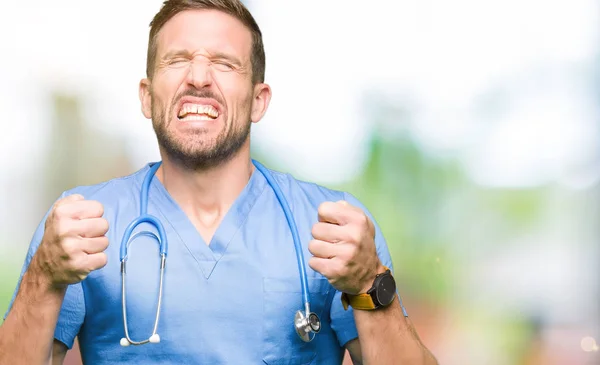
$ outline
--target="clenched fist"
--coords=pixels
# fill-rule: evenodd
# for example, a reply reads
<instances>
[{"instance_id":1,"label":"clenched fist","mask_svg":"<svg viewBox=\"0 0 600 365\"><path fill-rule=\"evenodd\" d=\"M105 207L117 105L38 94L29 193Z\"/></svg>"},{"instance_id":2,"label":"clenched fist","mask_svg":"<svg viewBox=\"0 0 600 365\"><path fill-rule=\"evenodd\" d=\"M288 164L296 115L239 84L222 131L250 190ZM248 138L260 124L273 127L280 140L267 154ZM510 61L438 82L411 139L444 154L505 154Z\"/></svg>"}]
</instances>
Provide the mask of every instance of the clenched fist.
<instances>
[{"instance_id":1,"label":"clenched fist","mask_svg":"<svg viewBox=\"0 0 600 365\"><path fill-rule=\"evenodd\" d=\"M355 207L344 201L337 202L325 202L318 207L318 222L313 226L312 233L314 239L310 242L308 247L313 256L309 261L309 266L326 277L337 290L353 295L364 293L371 287L377 274L385 271L376 252L376 246L374 241L375 233L374 224L360 208Z\"/></svg>"},{"instance_id":2,"label":"clenched fist","mask_svg":"<svg viewBox=\"0 0 600 365\"><path fill-rule=\"evenodd\" d=\"M37 273L43 275L53 287L59 288L82 281L91 272L105 266L107 262L107 257L103 251L108 247L108 239L105 235L109 228L108 221L102 217L104 210L102 204L96 201L84 200L83 196L76 194L65 197L57 201L52 208L46 220L44 234L39 247L32 261L31 266Z\"/></svg>"}]
</instances>

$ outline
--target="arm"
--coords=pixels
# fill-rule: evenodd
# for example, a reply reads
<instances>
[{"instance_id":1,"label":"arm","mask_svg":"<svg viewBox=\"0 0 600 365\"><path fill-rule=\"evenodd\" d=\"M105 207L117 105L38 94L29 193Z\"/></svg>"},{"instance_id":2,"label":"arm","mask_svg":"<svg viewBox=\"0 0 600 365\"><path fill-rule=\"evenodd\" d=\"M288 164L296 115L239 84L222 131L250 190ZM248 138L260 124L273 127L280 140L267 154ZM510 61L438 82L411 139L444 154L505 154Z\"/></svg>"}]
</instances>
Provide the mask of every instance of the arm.
<instances>
[{"instance_id":1,"label":"arm","mask_svg":"<svg viewBox=\"0 0 600 365\"><path fill-rule=\"evenodd\" d=\"M23 276L19 292L15 298L12 309L0 328L0 364L30 364L34 365L48 364L51 358L55 328L66 289L59 289L53 288L43 275L39 275L32 265L32 270L28 270Z\"/></svg>"},{"instance_id":2,"label":"arm","mask_svg":"<svg viewBox=\"0 0 600 365\"><path fill-rule=\"evenodd\" d=\"M347 348L355 365L366 364L401 364L438 365L437 361L422 343L410 319L404 315L398 300L394 300L388 307L372 311L354 310L354 316L360 340L356 339L347 343Z\"/></svg>"},{"instance_id":3,"label":"arm","mask_svg":"<svg viewBox=\"0 0 600 365\"><path fill-rule=\"evenodd\" d=\"M314 255L308 263L312 268L326 277L339 292L351 294L366 293L372 285L377 274L385 271L384 264L391 268L391 263L385 242L376 224L368 212L356 200L353 206L345 201L323 203L319 208L319 221L312 229L314 240L309 243L309 251ZM342 310L353 317L356 334L360 340L349 341L346 345L354 364L378 364L433 365L438 363L421 342L411 322L405 315L398 295L388 307L371 310ZM351 330L347 327L341 328L342 340L347 339ZM340 317L346 317L337 310L338 326ZM381 257L386 259L382 264Z\"/></svg>"},{"instance_id":4,"label":"arm","mask_svg":"<svg viewBox=\"0 0 600 365\"><path fill-rule=\"evenodd\" d=\"M52 365L63 365L68 349L66 345L65 346L62 342L55 340L54 341L52 355Z\"/></svg>"},{"instance_id":5,"label":"arm","mask_svg":"<svg viewBox=\"0 0 600 365\"><path fill-rule=\"evenodd\" d=\"M32 241L19 285L4 322L0 328L0 364L35 365L62 364L66 354L66 345L54 340L58 326L62 329L58 338L65 343L69 343L71 337L78 328L79 314L78 305L83 302L76 297L81 289L80 283L92 271L103 267L106 263L106 256L103 252L108 245L108 239L104 236L108 229L108 222L102 218L103 206L97 202L84 200L80 195L72 195L59 200L48 214L44 224L41 224ZM67 310L60 327L61 312L66 306ZM67 336L64 329L69 329Z\"/></svg>"}]
</instances>

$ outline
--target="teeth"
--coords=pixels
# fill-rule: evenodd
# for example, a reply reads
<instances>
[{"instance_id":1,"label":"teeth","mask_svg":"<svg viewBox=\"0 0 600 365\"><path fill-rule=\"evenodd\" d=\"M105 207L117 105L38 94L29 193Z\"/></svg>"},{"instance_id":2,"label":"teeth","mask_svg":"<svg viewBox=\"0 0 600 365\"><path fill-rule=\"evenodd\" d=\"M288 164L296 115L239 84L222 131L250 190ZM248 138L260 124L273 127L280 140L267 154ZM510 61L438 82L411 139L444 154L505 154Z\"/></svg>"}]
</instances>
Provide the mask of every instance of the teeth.
<instances>
[{"instance_id":1,"label":"teeth","mask_svg":"<svg viewBox=\"0 0 600 365\"><path fill-rule=\"evenodd\" d=\"M213 118L203 114L190 114L180 119L183 121L197 121L212 120Z\"/></svg>"},{"instance_id":2,"label":"teeth","mask_svg":"<svg viewBox=\"0 0 600 365\"><path fill-rule=\"evenodd\" d=\"M180 111L178 115L181 119L189 114L205 115L214 119L218 117L218 112L213 106L209 105L192 104L188 104L183 108Z\"/></svg>"}]
</instances>

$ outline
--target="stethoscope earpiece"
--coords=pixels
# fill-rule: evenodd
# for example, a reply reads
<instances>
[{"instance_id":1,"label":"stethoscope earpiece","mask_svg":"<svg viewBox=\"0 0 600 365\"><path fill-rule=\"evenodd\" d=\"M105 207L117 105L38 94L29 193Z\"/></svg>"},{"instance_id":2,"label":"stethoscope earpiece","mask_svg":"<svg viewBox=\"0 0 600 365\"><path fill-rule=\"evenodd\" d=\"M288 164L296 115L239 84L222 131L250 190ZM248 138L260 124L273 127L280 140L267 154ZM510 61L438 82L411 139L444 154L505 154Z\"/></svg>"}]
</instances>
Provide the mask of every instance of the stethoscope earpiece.
<instances>
[{"instance_id":1,"label":"stethoscope earpiece","mask_svg":"<svg viewBox=\"0 0 600 365\"><path fill-rule=\"evenodd\" d=\"M139 343L135 343L124 337L120 339L120 344L122 347L126 347L132 344L137 345L147 343L152 343L157 344L155 343L160 343L160 336L157 334L153 334L147 341L143 341Z\"/></svg>"}]
</instances>

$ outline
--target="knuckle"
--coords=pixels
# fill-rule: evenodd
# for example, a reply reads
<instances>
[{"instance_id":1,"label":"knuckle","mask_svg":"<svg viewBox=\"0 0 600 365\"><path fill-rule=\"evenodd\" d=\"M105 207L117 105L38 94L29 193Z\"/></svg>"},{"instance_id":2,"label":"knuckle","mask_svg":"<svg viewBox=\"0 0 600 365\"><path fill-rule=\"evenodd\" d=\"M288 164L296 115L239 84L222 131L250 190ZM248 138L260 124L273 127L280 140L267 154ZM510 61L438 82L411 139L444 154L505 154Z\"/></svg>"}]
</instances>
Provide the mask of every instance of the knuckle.
<instances>
[{"instance_id":1,"label":"knuckle","mask_svg":"<svg viewBox=\"0 0 600 365\"><path fill-rule=\"evenodd\" d=\"M325 207L325 204L327 203L322 203L318 206L317 211L317 212L319 215L323 215Z\"/></svg>"},{"instance_id":2,"label":"knuckle","mask_svg":"<svg viewBox=\"0 0 600 365\"><path fill-rule=\"evenodd\" d=\"M102 250L105 250L109 245L109 241L108 237L104 236L100 239L101 243Z\"/></svg>"},{"instance_id":3,"label":"knuckle","mask_svg":"<svg viewBox=\"0 0 600 365\"><path fill-rule=\"evenodd\" d=\"M92 208L98 212L98 216L103 216L104 214L104 205L97 201L92 201Z\"/></svg>"},{"instance_id":4,"label":"knuckle","mask_svg":"<svg viewBox=\"0 0 600 365\"><path fill-rule=\"evenodd\" d=\"M68 205L66 204L62 204L57 206L53 209L53 217L57 219L68 216Z\"/></svg>"},{"instance_id":5,"label":"knuckle","mask_svg":"<svg viewBox=\"0 0 600 365\"><path fill-rule=\"evenodd\" d=\"M75 241L74 239L64 239L60 241L60 245L62 250L63 255L66 257L70 257L74 256L78 248L78 246Z\"/></svg>"},{"instance_id":6,"label":"knuckle","mask_svg":"<svg viewBox=\"0 0 600 365\"><path fill-rule=\"evenodd\" d=\"M349 203L347 201L343 200L338 200L336 204L342 207L348 207L349 205Z\"/></svg>"},{"instance_id":7,"label":"knuckle","mask_svg":"<svg viewBox=\"0 0 600 365\"><path fill-rule=\"evenodd\" d=\"M362 242L364 235L364 230L362 227L355 229L354 235L355 243L359 243Z\"/></svg>"},{"instance_id":8,"label":"knuckle","mask_svg":"<svg viewBox=\"0 0 600 365\"><path fill-rule=\"evenodd\" d=\"M344 245L339 245L338 252L336 256L342 260L348 260L350 257L349 244L342 244Z\"/></svg>"},{"instance_id":9,"label":"knuckle","mask_svg":"<svg viewBox=\"0 0 600 365\"><path fill-rule=\"evenodd\" d=\"M317 244L315 240L311 240L308 245L308 249L312 254L316 254L315 253L316 246Z\"/></svg>"},{"instance_id":10,"label":"knuckle","mask_svg":"<svg viewBox=\"0 0 600 365\"><path fill-rule=\"evenodd\" d=\"M315 257L311 257L308 261L308 264L313 270L318 271L319 271L317 265L317 261Z\"/></svg>"},{"instance_id":11,"label":"knuckle","mask_svg":"<svg viewBox=\"0 0 600 365\"><path fill-rule=\"evenodd\" d=\"M101 218L98 223L99 227L103 232L107 232L109 228L109 223L107 219L103 218Z\"/></svg>"},{"instance_id":12,"label":"knuckle","mask_svg":"<svg viewBox=\"0 0 600 365\"><path fill-rule=\"evenodd\" d=\"M58 216L53 222L53 224L55 231L58 236L66 236L72 233L73 229L74 229L73 225L73 221L65 216Z\"/></svg>"},{"instance_id":13,"label":"knuckle","mask_svg":"<svg viewBox=\"0 0 600 365\"><path fill-rule=\"evenodd\" d=\"M98 254L99 260L98 258L98 262L99 266L95 269L98 269L104 267L108 262L108 258L106 254L106 253L103 252Z\"/></svg>"},{"instance_id":14,"label":"knuckle","mask_svg":"<svg viewBox=\"0 0 600 365\"><path fill-rule=\"evenodd\" d=\"M311 232L313 235L317 235L318 234L320 229L319 226L320 228L320 223L315 223L312 228Z\"/></svg>"},{"instance_id":15,"label":"knuckle","mask_svg":"<svg viewBox=\"0 0 600 365\"><path fill-rule=\"evenodd\" d=\"M347 248L347 255L349 259L352 259L356 258L359 254L359 250L357 246L356 245L352 245Z\"/></svg>"},{"instance_id":16,"label":"knuckle","mask_svg":"<svg viewBox=\"0 0 600 365\"><path fill-rule=\"evenodd\" d=\"M329 201L325 201L320 204L318 208L318 213L321 215L327 215L328 213L331 209L333 203Z\"/></svg>"},{"instance_id":17,"label":"knuckle","mask_svg":"<svg viewBox=\"0 0 600 365\"><path fill-rule=\"evenodd\" d=\"M319 206L320 209L326 209L330 207L332 203L333 202L327 201L323 201Z\"/></svg>"},{"instance_id":18,"label":"knuckle","mask_svg":"<svg viewBox=\"0 0 600 365\"><path fill-rule=\"evenodd\" d=\"M356 227L351 227L351 229L348 229L347 232L347 237L348 241L352 243L356 243L360 242L362 234L360 228Z\"/></svg>"},{"instance_id":19,"label":"knuckle","mask_svg":"<svg viewBox=\"0 0 600 365\"><path fill-rule=\"evenodd\" d=\"M63 274L66 276L75 276L77 275L82 271L78 269L81 265L79 264L79 260L73 257L69 257L68 259L65 259L62 268Z\"/></svg>"},{"instance_id":20,"label":"knuckle","mask_svg":"<svg viewBox=\"0 0 600 365\"><path fill-rule=\"evenodd\" d=\"M367 227L369 224L369 219L367 215L363 212L359 212L361 213L358 213L357 221L360 225L362 227Z\"/></svg>"}]
</instances>

